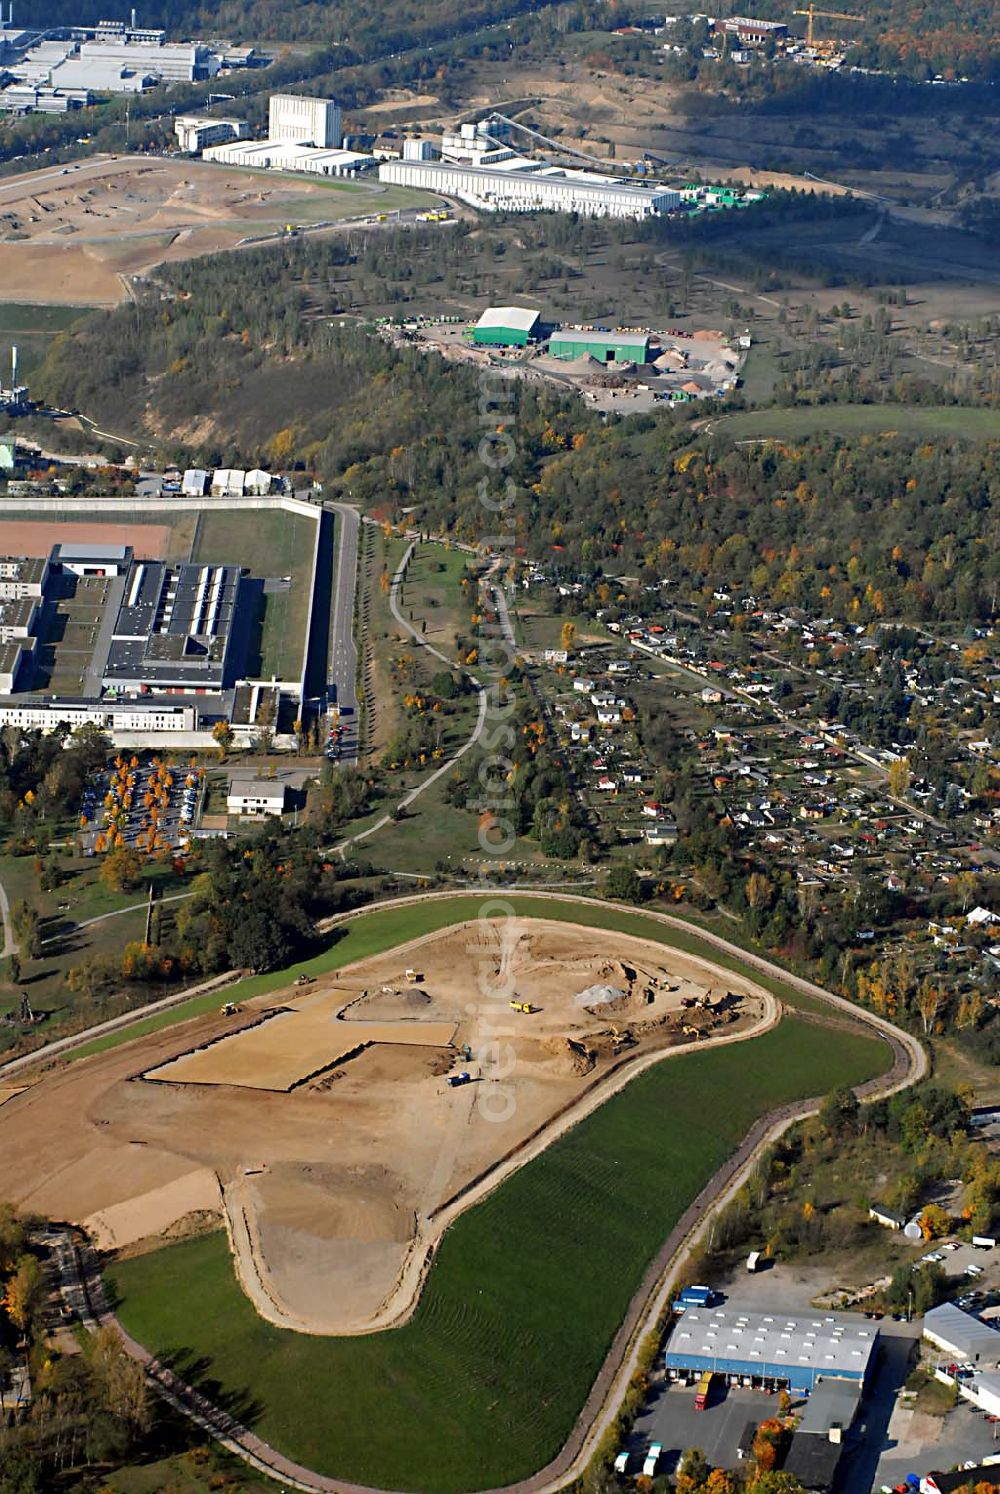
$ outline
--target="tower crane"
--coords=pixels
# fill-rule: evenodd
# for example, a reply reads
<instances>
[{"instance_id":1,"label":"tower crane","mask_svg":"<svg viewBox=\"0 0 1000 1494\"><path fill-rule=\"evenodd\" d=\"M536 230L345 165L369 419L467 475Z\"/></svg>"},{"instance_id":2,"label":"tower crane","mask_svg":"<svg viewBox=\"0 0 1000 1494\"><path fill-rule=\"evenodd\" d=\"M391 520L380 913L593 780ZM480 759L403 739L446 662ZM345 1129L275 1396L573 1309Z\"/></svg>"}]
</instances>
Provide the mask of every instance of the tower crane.
<instances>
[{"instance_id":1,"label":"tower crane","mask_svg":"<svg viewBox=\"0 0 1000 1494\"><path fill-rule=\"evenodd\" d=\"M808 8L792 10L793 15L807 17L806 43L811 49L814 44L814 18L818 17L861 22L865 17L859 14L835 12L818 9L815 5L814 0L809 0Z\"/></svg>"}]
</instances>

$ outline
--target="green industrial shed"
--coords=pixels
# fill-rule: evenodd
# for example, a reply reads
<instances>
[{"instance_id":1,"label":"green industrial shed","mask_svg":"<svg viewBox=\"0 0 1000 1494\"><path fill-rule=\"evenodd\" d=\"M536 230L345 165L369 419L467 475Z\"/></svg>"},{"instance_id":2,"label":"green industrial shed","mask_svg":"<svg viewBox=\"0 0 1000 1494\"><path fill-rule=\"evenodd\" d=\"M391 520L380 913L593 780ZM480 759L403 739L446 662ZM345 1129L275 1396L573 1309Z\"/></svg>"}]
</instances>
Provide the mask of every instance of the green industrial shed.
<instances>
[{"instance_id":1,"label":"green industrial shed","mask_svg":"<svg viewBox=\"0 0 1000 1494\"><path fill-rule=\"evenodd\" d=\"M500 347L524 347L538 335L540 313L535 309L512 307L487 308L481 316L472 333L473 344Z\"/></svg>"},{"instance_id":2,"label":"green industrial shed","mask_svg":"<svg viewBox=\"0 0 1000 1494\"><path fill-rule=\"evenodd\" d=\"M553 333L549 340L548 351L553 356L567 361L589 355L601 363L621 363L632 362L640 364L648 361L650 338L645 334L619 331L603 331L592 328L580 330L567 329Z\"/></svg>"}]
</instances>

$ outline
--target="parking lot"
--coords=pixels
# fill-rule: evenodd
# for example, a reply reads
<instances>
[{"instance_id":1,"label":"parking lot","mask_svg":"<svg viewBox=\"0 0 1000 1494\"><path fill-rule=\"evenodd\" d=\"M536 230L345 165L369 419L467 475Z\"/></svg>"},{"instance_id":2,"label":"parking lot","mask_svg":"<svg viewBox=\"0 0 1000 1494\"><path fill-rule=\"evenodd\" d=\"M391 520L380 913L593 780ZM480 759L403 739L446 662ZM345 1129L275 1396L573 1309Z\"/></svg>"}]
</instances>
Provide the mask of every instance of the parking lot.
<instances>
[{"instance_id":1,"label":"parking lot","mask_svg":"<svg viewBox=\"0 0 1000 1494\"><path fill-rule=\"evenodd\" d=\"M980 1409L963 1400L945 1417L913 1411L900 1401L893 1412L875 1474L874 1488L893 1487L903 1481L909 1473L923 1474L932 1471L945 1471L967 1461L981 1462L984 1458L1000 1452L1000 1424L991 1423Z\"/></svg>"},{"instance_id":2,"label":"parking lot","mask_svg":"<svg viewBox=\"0 0 1000 1494\"><path fill-rule=\"evenodd\" d=\"M747 1421L761 1422L777 1410L777 1397L758 1390L722 1386L718 1378L709 1405L702 1411L695 1411L695 1387L677 1383L655 1383L646 1408L637 1420L633 1434L626 1444L633 1456L629 1467L639 1469L639 1460L651 1443L660 1442L664 1450L657 1469L658 1474L674 1472L681 1452L693 1447L700 1448L712 1466L734 1469L740 1466L737 1456L737 1446Z\"/></svg>"}]
</instances>

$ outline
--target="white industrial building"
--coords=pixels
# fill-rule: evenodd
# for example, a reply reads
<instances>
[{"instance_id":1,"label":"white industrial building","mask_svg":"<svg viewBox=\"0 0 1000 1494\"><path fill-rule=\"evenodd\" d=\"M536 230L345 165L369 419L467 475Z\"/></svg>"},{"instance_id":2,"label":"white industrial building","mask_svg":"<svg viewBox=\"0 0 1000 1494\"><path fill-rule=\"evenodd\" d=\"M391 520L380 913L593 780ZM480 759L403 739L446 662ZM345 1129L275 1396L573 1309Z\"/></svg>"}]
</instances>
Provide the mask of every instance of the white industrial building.
<instances>
[{"instance_id":1,"label":"white industrial building","mask_svg":"<svg viewBox=\"0 0 1000 1494\"><path fill-rule=\"evenodd\" d=\"M239 119L225 119L202 116L187 115L176 117L174 128L181 151L192 154L198 154L207 147L227 141L240 139L245 124Z\"/></svg>"},{"instance_id":2,"label":"white industrial building","mask_svg":"<svg viewBox=\"0 0 1000 1494\"><path fill-rule=\"evenodd\" d=\"M340 147L342 140L342 125L341 110L334 100L296 95L275 94L269 99L269 124L268 133L271 140L323 148Z\"/></svg>"},{"instance_id":3,"label":"white industrial building","mask_svg":"<svg viewBox=\"0 0 1000 1494\"><path fill-rule=\"evenodd\" d=\"M86 725L94 725L109 732L114 740L116 732L191 733L198 727L198 708L193 704L177 704L165 701L125 702L59 698L46 699L30 698L21 703L0 701L0 729L6 726L49 732L64 724L73 729ZM5 689L0 689L0 694L10 693Z\"/></svg>"},{"instance_id":4,"label":"white industrial building","mask_svg":"<svg viewBox=\"0 0 1000 1494\"><path fill-rule=\"evenodd\" d=\"M379 168L379 181L419 188L460 199L485 210L517 212L532 211L560 211L595 217L644 218L672 212L680 206L680 194L676 190L602 177L594 174L541 166L529 171L520 163L516 169L437 162L401 160L383 162Z\"/></svg>"},{"instance_id":5,"label":"white industrial building","mask_svg":"<svg viewBox=\"0 0 1000 1494\"><path fill-rule=\"evenodd\" d=\"M151 42L136 42L116 37L103 37L81 43L78 52L51 68L49 82L56 89L89 89L95 92L127 93L136 92L159 82L192 82L214 76L219 70L219 57L199 43L158 44Z\"/></svg>"},{"instance_id":6,"label":"white industrial building","mask_svg":"<svg viewBox=\"0 0 1000 1494\"><path fill-rule=\"evenodd\" d=\"M403 143L402 160L407 161L432 161L438 158L439 152L433 141L426 139L411 139L405 139Z\"/></svg>"},{"instance_id":7,"label":"white industrial building","mask_svg":"<svg viewBox=\"0 0 1000 1494\"><path fill-rule=\"evenodd\" d=\"M976 1316L960 1309L952 1303L945 1303L927 1312L923 1321L923 1337L957 1362L985 1368L1000 1365L1000 1332Z\"/></svg>"},{"instance_id":8,"label":"white industrial building","mask_svg":"<svg viewBox=\"0 0 1000 1494\"><path fill-rule=\"evenodd\" d=\"M269 139L262 141L234 141L206 148L202 159L226 165L343 178L354 177L375 166L375 157L366 154L338 149L324 149Z\"/></svg>"}]
</instances>

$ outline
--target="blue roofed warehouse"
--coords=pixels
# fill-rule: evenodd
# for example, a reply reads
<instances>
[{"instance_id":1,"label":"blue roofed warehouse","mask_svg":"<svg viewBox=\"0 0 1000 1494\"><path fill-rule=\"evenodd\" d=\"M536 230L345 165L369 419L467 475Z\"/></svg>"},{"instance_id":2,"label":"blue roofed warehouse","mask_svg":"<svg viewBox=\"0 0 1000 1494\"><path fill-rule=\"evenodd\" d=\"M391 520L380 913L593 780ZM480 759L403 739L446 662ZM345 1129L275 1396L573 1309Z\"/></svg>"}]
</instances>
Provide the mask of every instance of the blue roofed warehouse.
<instances>
[{"instance_id":1,"label":"blue roofed warehouse","mask_svg":"<svg viewBox=\"0 0 1000 1494\"><path fill-rule=\"evenodd\" d=\"M842 1379L865 1383L875 1361L879 1335L874 1323L850 1315L810 1312L791 1316L781 1311L751 1311L730 1305L685 1308L675 1321L666 1344L665 1367L672 1378L696 1376L711 1371L736 1379L786 1387L795 1394L809 1393L819 1379Z\"/></svg>"}]
</instances>

